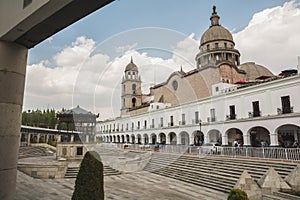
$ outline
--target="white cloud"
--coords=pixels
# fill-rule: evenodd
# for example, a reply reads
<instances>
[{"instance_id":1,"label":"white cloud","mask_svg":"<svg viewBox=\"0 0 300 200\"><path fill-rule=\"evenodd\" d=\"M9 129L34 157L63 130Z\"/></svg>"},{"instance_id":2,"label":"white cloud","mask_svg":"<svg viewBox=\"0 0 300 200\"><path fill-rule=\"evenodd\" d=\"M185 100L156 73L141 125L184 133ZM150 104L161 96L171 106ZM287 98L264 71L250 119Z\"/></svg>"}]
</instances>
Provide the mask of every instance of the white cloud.
<instances>
[{"instance_id":1,"label":"white cloud","mask_svg":"<svg viewBox=\"0 0 300 200\"><path fill-rule=\"evenodd\" d=\"M282 70L288 68L295 68L296 66L297 57L300 53L300 47L297 42L300 41L300 10L298 7L299 4L294 1L285 2L283 6L279 6L272 8L266 9L253 15L253 16L247 27L243 30L235 34L234 35L236 46L239 50L241 54L241 58L242 62L251 61L264 65L276 74Z\"/></svg>"}]
</instances>

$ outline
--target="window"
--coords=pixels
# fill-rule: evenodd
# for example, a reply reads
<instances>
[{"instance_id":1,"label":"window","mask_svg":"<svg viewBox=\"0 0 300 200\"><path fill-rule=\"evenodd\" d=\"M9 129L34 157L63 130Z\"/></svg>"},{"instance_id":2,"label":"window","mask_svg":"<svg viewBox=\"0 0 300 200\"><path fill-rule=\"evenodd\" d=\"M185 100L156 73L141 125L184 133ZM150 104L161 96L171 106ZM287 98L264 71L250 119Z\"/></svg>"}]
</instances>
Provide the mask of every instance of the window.
<instances>
[{"instance_id":1,"label":"window","mask_svg":"<svg viewBox=\"0 0 300 200\"><path fill-rule=\"evenodd\" d=\"M154 124L155 120L153 119L152 118L152 123L151 127L154 128Z\"/></svg>"},{"instance_id":2,"label":"window","mask_svg":"<svg viewBox=\"0 0 300 200\"><path fill-rule=\"evenodd\" d=\"M170 116L170 126L173 126L174 124L173 120L173 116Z\"/></svg>"},{"instance_id":3,"label":"window","mask_svg":"<svg viewBox=\"0 0 300 200\"><path fill-rule=\"evenodd\" d=\"M210 109L211 119L211 121L215 121L216 120L215 113L215 109Z\"/></svg>"},{"instance_id":4,"label":"window","mask_svg":"<svg viewBox=\"0 0 300 200\"><path fill-rule=\"evenodd\" d=\"M210 46L211 45L207 44L207 50L210 50Z\"/></svg>"},{"instance_id":5,"label":"window","mask_svg":"<svg viewBox=\"0 0 300 200\"><path fill-rule=\"evenodd\" d=\"M195 113L195 123L198 124L199 122L199 112L197 110Z\"/></svg>"},{"instance_id":6,"label":"window","mask_svg":"<svg viewBox=\"0 0 300 200\"><path fill-rule=\"evenodd\" d=\"M163 117L161 117L160 120L160 126L163 127Z\"/></svg>"},{"instance_id":7,"label":"window","mask_svg":"<svg viewBox=\"0 0 300 200\"><path fill-rule=\"evenodd\" d=\"M77 147L76 155L83 155L83 147Z\"/></svg>"},{"instance_id":8,"label":"window","mask_svg":"<svg viewBox=\"0 0 300 200\"><path fill-rule=\"evenodd\" d=\"M131 75L131 72L129 70L128 75Z\"/></svg>"},{"instance_id":9,"label":"window","mask_svg":"<svg viewBox=\"0 0 300 200\"><path fill-rule=\"evenodd\" d=\"M219 48L219 44L217 43L215 43L215 48L218 49Z\"/></svg>"},{"instance_id":10,"label":"window","mask_svg":"<svg viewBox=\"0 0 300 200\"><path fill-rule=\"evenodd\" d=\"M219 86L215 87L215 91L218 92L219 91L219 87L217 87Z\"/></svg>"},{"instance_id":11,"label":"window","mask_svg":"<svg viewBox=\"0 0 300 200\"><path fill-rule=\"evenodd\" d=\"M144 127L146 130L147 126L147 120L145 120L144 123Z\"/></svg>"},{"instance_id":12,"label":"window","mask_svg":"<svg viewBox=\"0 0 300 200\"><path fill-rule=\"evenodd\" d=\"M178 83L175 79L172 83L173 89L176 91L178 87Z\"/></svg>"},{"instance_id":13,"label":"window","mask_svg":"<svg viewBox=\"0 0 300 200\"><path fill-rule=\"evenodd\" d=\"M136 98L133 98L132 101L132 107L135 108L136 106Z\"/></svg>"},{"instance_id":14,"label":"window","mask_svg":"<svg viewBox=\"0 0 300 200\"><path fill-rule=\"evenodd\" d=\"M132 72L132 75L135 75L135 72Z\"/></svg>"},{"instance_id":15,"label":"window","mask_svg":"<svg viewBox=\"0 0 300 200\"><path fill-rule=\"evenodd\" d=\"M254 101L253 103L252 101L253 113L253 117L259 117L260 115L259 101Z\"/></svg>"},{"instance_id":16,"label":"window","mask_svg":"<svg viewBox=\"0 0 300 200\"><path fill-rule=\"evenodd\" d=\"M136 84L132 84L132 90L135 91L136 91Z\"/></svg>"},{"instance_id":17,"label":"window","mask_svg":"<svg viewBox=\"0 0 300 200\"><path fill-rule=\"evenodd\" d=\"M235 105L230 105L229 108L230 112L229 119L234 120L232 119L236 119L235 109Z\"/></svg>"},{"instance_id":18,"label":"window","mask_svg":"<svg viewBox=\"0 0 300 200\"><path fill-rule=\"evenodd\" d=\"M138 129L140 129L140 121L138 121Z\"/></svg>"},{"instance_id":19,"label":"window","mask_svg":"<svg viewBox=\"0 0 300 200\"><path fill-rule=\"evenodd\" d=\"M182 125L185 125L185 114L182 114Z\"/></svg>"},{"instance_id":20,"label":"window","mask_svg":"<svg viewBox=\"0 0 300 200\"><path fill-rule=\"evenodd\" d=\"M290 103L290 96L283 96L282 98L281 96L282 108L282 114L289 113L293 112L292 111Z\"/></svg>"},{"instance_id":21,"label":"window","mask_svg":"<svg viewBox=\"0 0 300 200\"><path fill-rule=\"evenodd\" d=\"M224 47L227 48L227 43L224 43Z\"/></svg>"}]
</instances>

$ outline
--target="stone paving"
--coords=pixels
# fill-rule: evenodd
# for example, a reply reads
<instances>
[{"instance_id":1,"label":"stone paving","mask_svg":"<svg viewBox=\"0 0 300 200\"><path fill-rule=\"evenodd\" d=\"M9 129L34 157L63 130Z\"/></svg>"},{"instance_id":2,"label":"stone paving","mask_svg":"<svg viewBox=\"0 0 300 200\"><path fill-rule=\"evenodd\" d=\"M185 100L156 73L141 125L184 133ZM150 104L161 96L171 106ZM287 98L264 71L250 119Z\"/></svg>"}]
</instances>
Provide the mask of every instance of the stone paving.
<instances>
[{"instance_id":1,"label":"stone paving","mask_svg":"<svg viewBox=\"0 0 300 200\"><path fill-rule=\"evenodd\" d=\"M138 172L112 176L107 176L104 178L105 190L105 200L154 200L158 199L169 200L211 200L222 200L227 198L227 194L226 194L190 184L142 171L143 172ZM74 187L75 179L34 179L18 171L17 179L16 200L58 200L71 199Z\"/></svg>"}]
</instances>

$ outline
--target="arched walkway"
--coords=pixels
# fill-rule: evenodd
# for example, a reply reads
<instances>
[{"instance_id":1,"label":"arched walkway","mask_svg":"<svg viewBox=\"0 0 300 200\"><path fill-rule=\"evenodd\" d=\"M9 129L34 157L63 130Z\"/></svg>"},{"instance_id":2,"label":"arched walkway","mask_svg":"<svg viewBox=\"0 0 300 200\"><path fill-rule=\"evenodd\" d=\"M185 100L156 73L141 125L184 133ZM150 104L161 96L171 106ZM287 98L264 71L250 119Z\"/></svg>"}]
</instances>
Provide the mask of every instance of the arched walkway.
<instances>
[{"instance_id":1,"label":"arched walkway","mask_svg":"<svg viewBox=\"0 0 300 200\"><path fill-rule=\"evenodd\" d=\"M197 130L198 131L194 131L193 133L194 143L195 146L201 146L204 142L204 134L201 132Z\"/></svg>"},{"instance_id":2,"label":"arched walkway","mask_svg":"<svg viewBox=\"0 0 300 200\"><path fill-rule=\"evenodd\" d=\"M157 137L155 133L152 133L150 137L151 139L151 144L156 144L157 142Z\"/></svg>"},{"instance_id":3,"label":"arched walkway","mask_svg":"<svg viewBox=\"0 0 300 200\"><path fill-rule=\"evenodd\" d=\"M222 136L219 130L213 129L214 130L210 130L207 135L208 139L207 137L207 142L210 143L220 143L221 145L222 141Z\"/></svg>"},{"instance_id":4,"label":"arched walkway","mask_svg":"<svg viewBox=\"0 0 300 200\"><path fill-rule=\"evenodd\" d=\"M168 135L170 143L170 144L175 145L177 144L177 137L175 133L174 132L170 132Z\"/></svg>"},{"instance_id":5,"label":"arched walkway","mask_svg":"<svg viewBox=\"0 0 300 200\"><path fill-rule=\"evenodd\" d=\"M243 145L244 141L243 140L243 134L241 130L236 128L230 128L232 129L228 129L225 134L227 134L228 140L228 145L231 146L237 146L237 144L239 144Z\"/></svg>"},{"instance_id":6,"label":"arched walkway","mask_svg":"<svg viewBox=\"0 0 300 200\"><path fill-rule=\"evenodd\" d=\"M131 143L134 144L135 144L135 135L133 133L131 136Z\"/></svg>"},{"instance_id":7,"label":"arched walkway","mask_svg":"<svg viewBox=\"0 0 300 200\"><path fill-rule=\"evenodd\" d=\"M137 134L137 144L141 144L142 140L141 139L141 135L139 134Z\"/></svg>"},{"instance_id":8,"label":"arched walkway","mask_svg":"<svg viewBox=\"0 0 300 200\"><path fill-rule=\"evenodd\" d=\"M144 139L144 144L149 144L149 138L147 134L145 134L143 135Z\"/></svg>"},{"instance_id":9,"label":"arched walkway","mask_svg":"<svg viewBox=\"0 0 300 200\"><path fill-rule=\"evenodd\" d=\"M265 147L270 145L270 133L266 128L258 126L259 127L254 127L252 128L248 131L250 135L250 143L252 147Z\"/></svg>"},{"instance_id":10,"label":"arched walkway","mask_svg":"<svg viewBox=\"0 0 300 200\"><path fill-rule=\"evenodd\" d=\"M164 144L166 144L166 137L165 133L160 133L159 136L159 143Z\"/></svg>"},{"instance_id":11,"label":"arched walkway","mask_svg":"<svg viewBox=\"0 0 300 200\"><path fill-rule=\"evenodd\" d=\"M285 124L287 125L283 125L277 128L276 131L278 135L278 140L279 146L284 147L293 147L294 141L299 142L300 131L300 127L295 125L289 124Z\"/></svg>"},{"instance_id":12,"label":"arched walkway","mask_svg":"<svg viewBox=\"0 0 300 200\"><path fill-rule=\"evenodd\" d=\"M181 144L184 145L189 145L190 144L189 139L189 134L188 133L184 131L185 132L181 132L180 135Z\"/></svg>"}]
</instances>

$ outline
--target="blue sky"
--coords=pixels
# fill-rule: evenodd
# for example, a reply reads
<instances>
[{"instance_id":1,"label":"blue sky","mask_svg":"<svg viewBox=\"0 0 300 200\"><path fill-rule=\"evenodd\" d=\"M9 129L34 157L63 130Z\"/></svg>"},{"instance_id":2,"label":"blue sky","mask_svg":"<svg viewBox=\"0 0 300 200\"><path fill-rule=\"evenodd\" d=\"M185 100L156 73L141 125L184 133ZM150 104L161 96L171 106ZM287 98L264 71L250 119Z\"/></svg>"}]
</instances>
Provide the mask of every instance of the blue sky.
<instances>
[{"instance_id":1,"label":"blue sky","mask_svg":"<svg viewBox=\"0 0 300 200\"><path fill-rule=\"evenodd\" d=\"M157 27L166 28L178 31L188 35L194 32L199 38L209 25L209 17L211 13L213 4L217 6L217 11L221 18L221 24L225 26L231 31L235 32L240 30L247 26L254 13L258 12L267 8L281 5L288 1L280 0L253 0L249 1L233 0L145 0L117 0L86 17L51 37L51 43L46 40L29 51L29 59L28 64L38 63L41 60L48 59L54 54L72 42L78 37L83 35L96 41L100 42L118 33L132 29L146 27Z\"/></svg>"},{"instance_id":2,"label":"blue sky","mask_svg":"<svg viewBox=\"0 0 300 200\"><path fill-rule=\"evenodd\" d=\"M212 6L216 5L221 25L231 31L237 48L241 54L241 62L255 62L269 68L274 74L278 74L281 70L297 67L297 56L300 56L300 11L299 0L290 1L276 0L176 0L117 0L63 30L30 50L28 63L24 102L23 110L34 109L43 109L48 107L57 109L74 107L78 104L87 109L96 113L101 113L102 118L118 116L120 105L120 86L124 69L132 55L139 68L142 81L143 92L147 93L150 86L165 81L172 72L179 70L181 65L186 72L195 68L195 57L199 50L199 40L204 31L208 29L210 24L209 18L212 12Z\"/></svg>"}]
</instances>

